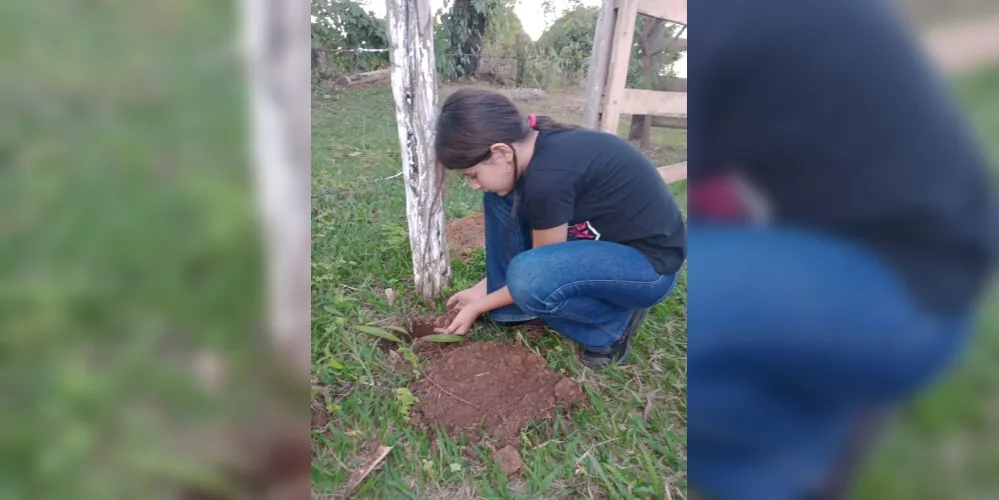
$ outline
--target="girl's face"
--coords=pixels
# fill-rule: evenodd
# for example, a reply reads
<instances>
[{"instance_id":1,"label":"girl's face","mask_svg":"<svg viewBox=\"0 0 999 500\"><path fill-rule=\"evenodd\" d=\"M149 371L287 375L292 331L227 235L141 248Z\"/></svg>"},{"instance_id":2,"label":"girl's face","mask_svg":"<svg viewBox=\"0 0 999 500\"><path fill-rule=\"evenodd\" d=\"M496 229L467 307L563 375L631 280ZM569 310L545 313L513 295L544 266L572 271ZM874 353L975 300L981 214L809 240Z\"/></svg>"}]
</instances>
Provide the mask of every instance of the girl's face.
<instances>
[{"instance_id":1,"label":"girl's face","mask_svg":"<svg viewBox=\"0 0 999 500\"><path fill-rule=\"evenodd\" d=\"M513 153L509 146L502 144L492 146L492 154L489 159L461 171L468 181L473 190L494 193L504 197L514 189L516 182L513 160Z\"/></svg>"}]
</instances>

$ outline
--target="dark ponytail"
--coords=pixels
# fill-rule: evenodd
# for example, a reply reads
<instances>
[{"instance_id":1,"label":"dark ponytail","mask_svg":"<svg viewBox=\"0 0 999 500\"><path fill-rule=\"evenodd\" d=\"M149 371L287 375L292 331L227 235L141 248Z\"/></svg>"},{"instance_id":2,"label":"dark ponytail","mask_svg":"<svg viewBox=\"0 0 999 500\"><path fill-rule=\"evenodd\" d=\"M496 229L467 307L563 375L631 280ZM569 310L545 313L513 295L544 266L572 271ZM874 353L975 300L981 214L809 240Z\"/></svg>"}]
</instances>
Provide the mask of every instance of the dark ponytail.
<instances>
[{"instance_id":1,"label":"dark ponytail","mask_svg":"<svg viewBox=\"0 0 999 500\"><path fill-rule=\"evenodd\" d=\"M504 241L511 225L516 222L520 199L516 179L520 178L520 168L513 144L527 138L532 130L547 130L579 128L558 122L547 116L522 115L514 103L502 94L484 88L464 87L455 91L445 99L436 124L435 150L438 161L447 170L464 170L489 159L492 155L491 146L497 143L507 144L513 151L513 173L515 181L513 192L513 205L510 218L504 231Z\"/></svg>"},{"instance_id":2,"label":"dark ponytail","mask_svg":"<svg viewBox=\"0 0 999 500\"><path fill-rule=\"evenodd\" d=\"M538 130L564 130L581 128L578 126L559 122L547 116L541 115L528 115L530 121L530 117L534 117L533 129Z\"/></svg>"}]
</instances>

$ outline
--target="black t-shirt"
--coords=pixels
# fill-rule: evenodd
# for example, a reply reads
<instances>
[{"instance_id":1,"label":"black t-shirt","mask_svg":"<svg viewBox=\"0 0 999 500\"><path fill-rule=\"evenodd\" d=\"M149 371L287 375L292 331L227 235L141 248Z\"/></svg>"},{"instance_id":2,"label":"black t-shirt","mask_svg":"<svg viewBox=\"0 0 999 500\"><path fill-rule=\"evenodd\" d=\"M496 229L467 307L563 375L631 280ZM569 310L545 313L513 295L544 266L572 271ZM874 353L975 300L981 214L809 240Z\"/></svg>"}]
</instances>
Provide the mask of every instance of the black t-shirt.
<instances>
[{"instance_id":1,"label":"black t-shirt","mask_svg":"<svg viewBox=\"0 0 999 500\"><path fill-rule=\"evenodd\" d=\"M820 229L856 240L875 250L901 276L924 309L947 314L965 312L982 288L994 263L999 222L987 162L943 81L923 54L913 34L884 1L842 0L819 2L792 0L700 0L691 13L696 28L688 43L695 56L689 60L689 173L691 185L727 167L742 172L770 202L773 216L782 223Z\"/></svg>"},{"instance_id":2,"label":"black t-shirt","mask_svg":"<svg viewBox=\"0 0 999 500\"><path fill-rule=\"evenodd\" d=\"M568 224L569 238L608 241L631 246L644 254L660 274L671 274L680 270L686 254L686 235L682 213L653 164L635 147L621 138L608 133L579 128L575 129L547 129L539 132L533 156L522 177L523 209L532 229L542 230Z\"/></svg>"}]
</instances>

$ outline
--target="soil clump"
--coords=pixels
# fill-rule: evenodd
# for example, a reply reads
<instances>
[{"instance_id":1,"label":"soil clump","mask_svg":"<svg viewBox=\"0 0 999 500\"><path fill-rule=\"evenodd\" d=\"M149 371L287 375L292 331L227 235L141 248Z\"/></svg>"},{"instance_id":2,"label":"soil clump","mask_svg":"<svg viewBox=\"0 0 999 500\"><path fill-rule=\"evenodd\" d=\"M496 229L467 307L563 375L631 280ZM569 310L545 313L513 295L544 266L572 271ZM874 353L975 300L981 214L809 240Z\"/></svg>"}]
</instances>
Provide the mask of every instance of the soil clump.
<instances>
[{"instance_id":1,"label":"soil clump","mask_svg":"<svg viewBox=\"0 0 999 500\"><path fill-rule=\"evenodd\" d=\"M480 248L484 248L485 242L484 213L478 213L459 219L454 220L446 224L446 238L453 257L457 257L463 260L467 259L473 251Z\"/></svg>"},{"instance_id":2,"label":"soil clump","mask_svg":"<svg viewBox=\"0 0 999 500\"><path fill-rule=\"evenodd\" d=\"M421 400L413 408L412 416L413 424L435 429L439 426L452 437L466 432L473 443L488 437L488 441L498 447L509 446L520 448L520 429L530 422L553 418L559 405L569 409L585 402L580 384L550 369L544 359L521 345L493 341L463 343L441 353L432 360L410 389Z\"/></svg>"}]
</instances>

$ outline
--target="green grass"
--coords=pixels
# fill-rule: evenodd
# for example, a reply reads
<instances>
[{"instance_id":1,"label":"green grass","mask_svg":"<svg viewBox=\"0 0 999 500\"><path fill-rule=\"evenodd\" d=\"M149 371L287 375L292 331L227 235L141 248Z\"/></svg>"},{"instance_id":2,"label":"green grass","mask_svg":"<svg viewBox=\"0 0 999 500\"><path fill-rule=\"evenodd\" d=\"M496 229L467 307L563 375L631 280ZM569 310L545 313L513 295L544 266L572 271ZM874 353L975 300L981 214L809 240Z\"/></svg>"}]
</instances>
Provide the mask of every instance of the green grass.
<instances>
[{"instance_id":1,"label":"green grass","mask_svg":"<svg viewBox=\"0 0 999 500\"><path fill-rule=\"evenodd\" d=\"M404 416L403 400L394 391L411 383L411 375L391 370L372 337L349 327L401 317L418 310L441 310L441 303L426 306L414 296L405 215L405 195L400 179L378 180L398 173L401 167L391 90L367 88L319 100L313 105L312 158L314 200L313 251L313 363L322 396L333 417L327 433L314 432L313 487L316 495L337 492L346 481L354 459L372 442L395 446L381 467L359 488L358 495L368 498L571 498L596 496L662 498L667 487L675 498L685 498L686 361L685 274L670 299L655 309L634 348L631 366L584 374L570 342L551 334L533 342L517 331L482 328L472 334L472 339L514 338L540 353L552 368L583 382L592 406L548 423L532 424L522 431L523 478L510 481L493 467L490 453L477 446L463 452L466 442L439 435L433 449L426 430L414 428ZM445 205L449 220L481 210L480 196L451 175ZM479 250L468 263L453 261L453 282L446 295L471 285L485 276L483 254ZM657 391L649 420L641 415L652 391ZM679 202L685 204L685 184L674 186ZM383 290L390 288L400 293L391 306ZM656 131L670 136L683 148L678 132Z\"/></svg>"},{"instance_id":2,"label":"green grass","mask_svg":"<svg viewBox=\"0 0 999 500\"><path fill-rule=\"evenodd\" d=\"M967 500L999 498L999 306L999 292L986 301L974 340L962 362L927 393L902 409L894 425L888 430L885 443L878 451L856 487L857 498L875 500L889 499L928 500L950 499ZM958 84L958 92L995 164L999 158L999 67L962 79Z\"/></svg>"},{"instance_id":3,"label":"green grass","mask_svg":"<svg viewBox=\"0 0 999 500\"><path fill-rule=\"evenodd\" d=\"M264 288L254 198L245 151L245 105L239 55L232 48L235 29L233 5L185 0L142 2L95 2L88 4L0 3L0 129L0 383L4 399L0 411L0 498L103 499L160 497L178 484L221 481L207 454L188 444L214 424L255 416L244 410L247 401L260 401L255 380L267 358L260 296ZM238 386L218 394L205 391L190 366L196 353L219 359Z\"/></svg>"},{"instance_id":4,"label":"green grass","mask_svg":"<svg viewBox=\"0 0 999 500\"><path fill-rule=\"evenodd\" d=\"M462 443L439 437L438 452L432 454L426 433L411 427L401 414L393 389L408 385L410 378L390 371L372 339L344 327L397 316L426 307L409 294L410 268L404 213L404 192L398 180L376 181L400 170L391 94L385 88L354 92L315 105L313 115L313 169L316 212L313 285L315 299L313 341L316 368L325 385L351 391L349 396L329 402L336 409L329 437L317 436L319 447L313 473L316 490L333 492L346 480L351 458L372 440L396 446L381 469L362 486L359 494L372 498L430 498L451 495L532 498L591 496L598 492L626 498L629 486L636 497L670 482L676 499L685 491L685 276L673 298L656 310L638 343L635 365L588 376L584 379L594 407L546 426L529 427L524 433L525 480L512 485L494 471L487 452L472 460L459 450ZM959 366L918 399L903 408L855 488L856 499L983 499L999 497L999 336L999 306L985 306L973 343ZM957 89L991 157L999 160L999 68L960 80ZM552 367L579 379L581 372L568 342L547 337L538 343L525 342L546 357ZM479 210L478 196L452 181L446 205L449 219ZM455 261L453 291L473 283L484 273L481 252L467 265ZM665 388L648 423L637 417L645 403L642 394L656 387ZM394 306L389 306L384 294L385 287L404 294ZM483 331L472 337L518 337L516 332ZM679 202L685 203L685 184L674 186ZM684 144L672 135L660 142ZM996 294L986 304L999 303ZM556 112L557 118L574 119Z\"/></svg>"}]
</instances>

